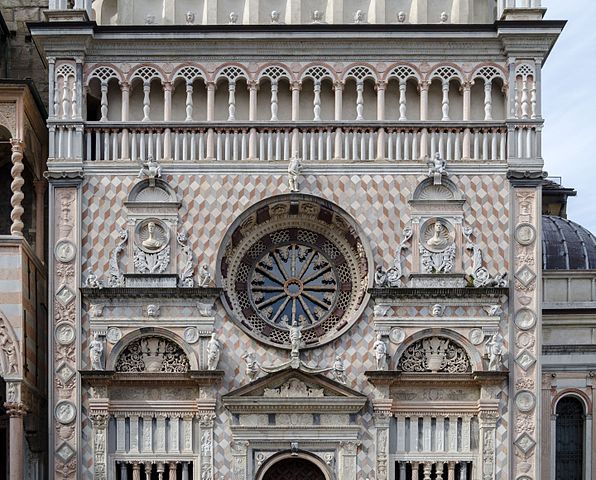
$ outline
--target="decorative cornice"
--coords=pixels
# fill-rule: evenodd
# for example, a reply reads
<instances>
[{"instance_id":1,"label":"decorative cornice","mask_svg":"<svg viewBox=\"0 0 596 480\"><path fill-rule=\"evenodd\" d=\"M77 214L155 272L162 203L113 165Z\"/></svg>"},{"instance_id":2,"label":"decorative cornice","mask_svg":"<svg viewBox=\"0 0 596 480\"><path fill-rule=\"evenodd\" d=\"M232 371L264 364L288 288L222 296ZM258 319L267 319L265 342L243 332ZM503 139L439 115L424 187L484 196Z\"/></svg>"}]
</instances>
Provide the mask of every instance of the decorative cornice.
<instances>
[{"instance_id":1,"label":"decorative cornice","mask_svg":"<svg viewBox=\"0 0 596 480\"><path fill-rule=\"evenodd\" d=\"M100 289L83 287L80 290L84 298L93 299L108 299L137 298L141 299L148 298L200 299L209 298L217 298L223 290L218 287L177 288L144 288L122 287L105 287Z\"/></svg>"},{"instance_id":2,"label":"decorative cornice","mask_svg":"<svg viewBox=\"0 0 596 480\"><path fill-rule=\"evenodd\" d=\"M386 298L392 299L403 298L418 298L422 299L433 298L446 298L450 299L461 298L496 298L509 295L509 288L493 287L471 288L473 287L459 288L444 288L440 287L434 288L393 288L372 288L368 290L374 300Z\"/></svg>"},{"instance_id":3,"label":"decorative cornice","mask_svg":"<svg viewBox=\"0 0 596 480\"><path fill-rule=\"evenodd\" d=\"M403 385L406 383L411 384L431 385L436 386L446 384L451 386L460 385L468 386L472 385L482 385L499 384L508 378L508 372L484 371L478 371L464 374L434 373L407 373L399 370L387 371L365 371L364 374L372 384L377 386L398 384Z\"/></svg>"},{"instance_id":4,"label":"decorative cornice","mask_svg":"<svg viewBox=\"0 0 596 480\"><path fill-rule=\"evenodd\" d=\"M543 184L543 180L547 178L548 174L547 172L541 170L537 171L527 170L522 171L518 170L509 170L507 173L507 177L512 185L516 187L536 187Z\"/></svg>"},{"instance_id":5,"label":"decorative cornice","mask_svg":"<svg viewBox=\"0 0 596 480\"><path fill-rule=\"evenodd\" d=\"M143 383L161 383L165 382L170 383L194 383L200 385L206 385L218 383L224 378L224 371L220 370L191 370L185 373L147 373L137 374L121 373L113 371L85 370L79 370L81 378L92 385L108 385L134 383L134 384Z\"/></svg>"}]
</instances>

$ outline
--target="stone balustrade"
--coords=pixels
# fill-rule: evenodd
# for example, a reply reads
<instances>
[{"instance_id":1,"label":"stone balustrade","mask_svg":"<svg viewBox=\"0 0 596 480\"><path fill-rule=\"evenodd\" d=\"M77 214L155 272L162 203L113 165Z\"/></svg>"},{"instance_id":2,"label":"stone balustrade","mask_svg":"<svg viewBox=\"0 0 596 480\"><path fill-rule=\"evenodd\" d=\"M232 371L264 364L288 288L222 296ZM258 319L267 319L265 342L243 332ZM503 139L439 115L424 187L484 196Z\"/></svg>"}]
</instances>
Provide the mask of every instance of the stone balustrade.
<instances>
[{"instance_id":1,"label":"stone balustrade","mask_svg":"<svg viewBox=\"0 0 596 480\"><path fill-rule=\"evenodd\" d=\"M150 156L158 159L184 162L207 161L285 161L294 156L307 161L322 161L337 160L352 161L367 160L414 161L432 157L437 153L446 160L506 161L507 157L507 126L503 123L443 123L416 122L401 124L379 122L355 125L344 122L327 122L323 125L306 122L274 123L265 122L235 125L205 122L187 123L162 123L149 125L120 123L108 126L100 122L85 122L85 161L132 161L145 160ZM52 147L49 158L71 158L75 149L76 127L60 126L50 133ZM534 125L521 125L514 129L515 157L524 158L536 149L536 130Z\"/></svg>"}]
</instances>

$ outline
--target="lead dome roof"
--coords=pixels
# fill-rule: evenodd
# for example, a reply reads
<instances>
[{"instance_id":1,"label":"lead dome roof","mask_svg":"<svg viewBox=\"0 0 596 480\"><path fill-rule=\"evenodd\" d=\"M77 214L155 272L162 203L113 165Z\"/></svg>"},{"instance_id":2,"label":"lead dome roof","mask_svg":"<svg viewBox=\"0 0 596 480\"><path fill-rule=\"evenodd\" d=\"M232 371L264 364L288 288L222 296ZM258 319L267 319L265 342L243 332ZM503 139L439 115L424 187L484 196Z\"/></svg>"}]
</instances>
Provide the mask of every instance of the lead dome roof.
<instances>
[{"instance_id":1,"label":"lead dome roof","mask_svg":"<svg viewBox=\"0 0 596 480\"><path fill-rule=\"evenodd\" d=\"M565 218L547 215L542 215L542 222L543 270L581 270L596 269L596 238L590 231L578 224Z\"/></svg>"}]
</instances>

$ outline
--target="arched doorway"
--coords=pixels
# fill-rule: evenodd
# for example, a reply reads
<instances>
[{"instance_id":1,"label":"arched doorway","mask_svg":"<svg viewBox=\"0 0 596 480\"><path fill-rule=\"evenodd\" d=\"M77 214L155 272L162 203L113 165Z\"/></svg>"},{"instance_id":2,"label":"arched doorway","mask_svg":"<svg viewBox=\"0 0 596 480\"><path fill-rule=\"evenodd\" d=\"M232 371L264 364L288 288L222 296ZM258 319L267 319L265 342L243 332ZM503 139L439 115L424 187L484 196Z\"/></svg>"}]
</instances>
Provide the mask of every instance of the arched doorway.
<instances>
[{"instance_id":1,"label":"arched doorway","mask_svg":"<svg viewBox=\"0 0 596 480\"><path fill-rule=\"evenodd\" d=\"M582 402L576 398L568 396L563 398L558 402L556 410L557 415L556 422L556 480L583 480L584 448L584 410Z\"/></svg>"},{"instance_id":2,"label":"arched doorway","mask_svg":"<svg viewBox=\"0 0 596 480\"><path fill-rule=\"evenodd\" d=\"M286 458L274 463L263 475L262 480L326 480L324 473L312 462L303 458Z\"/></svg>"}]
</instances>

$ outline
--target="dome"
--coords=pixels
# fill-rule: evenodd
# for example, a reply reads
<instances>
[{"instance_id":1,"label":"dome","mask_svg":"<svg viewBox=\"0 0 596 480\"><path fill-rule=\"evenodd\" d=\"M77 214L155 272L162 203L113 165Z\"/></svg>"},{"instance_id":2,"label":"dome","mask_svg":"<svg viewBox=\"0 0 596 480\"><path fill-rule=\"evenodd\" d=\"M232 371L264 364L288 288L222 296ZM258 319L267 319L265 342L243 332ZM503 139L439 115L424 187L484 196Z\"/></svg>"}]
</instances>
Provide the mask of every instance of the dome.
<instances>
[{"instance_id":1,"label":"dome","mask_svg":"<svg viewBox=\"0 0 596 480\"><path fill-rule=\"evenodd\" d=\"M543 266L543 270L579 270L596 269L596 236L580 225L567 219L558 216L542 215Z\"/></svg>"}]
</instances>

